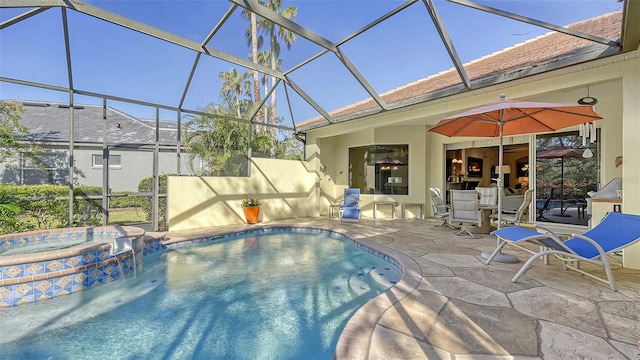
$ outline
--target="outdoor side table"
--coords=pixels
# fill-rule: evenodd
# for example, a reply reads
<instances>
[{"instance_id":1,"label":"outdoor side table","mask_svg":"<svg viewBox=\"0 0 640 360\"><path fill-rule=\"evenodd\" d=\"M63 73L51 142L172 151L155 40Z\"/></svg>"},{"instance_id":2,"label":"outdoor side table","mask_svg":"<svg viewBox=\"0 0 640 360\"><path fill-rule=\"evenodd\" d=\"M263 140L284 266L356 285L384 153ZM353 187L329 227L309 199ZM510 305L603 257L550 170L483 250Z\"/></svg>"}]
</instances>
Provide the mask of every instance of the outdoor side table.
<instances>
[{"instance_id":1,"label":"outdoor side table","mask_svg":"<svg viewBox=\"0 0 640 360\"><path fill-rule=\"evenodd\" d=\"M424 207L424 203L419 203L415 202L417 203L403 203L401 208L402 218L406 218L405 212L407 206L419 206L420 208L420 219L424 219L424 214L425 210Z\"/></svg>"},{"instance_id":2,"label":"outdoor side table","mask_svg":"<svg viewBox=\"0 0 640 360\"><path fill-rule=\"evenodd\" d=\"M395 218L395 210L396 202L394 201L374 201L373 204L373 217L377 219L377 207L380 205L387 205L391 206L391 218Z\"/></svg>"}]
</instances>

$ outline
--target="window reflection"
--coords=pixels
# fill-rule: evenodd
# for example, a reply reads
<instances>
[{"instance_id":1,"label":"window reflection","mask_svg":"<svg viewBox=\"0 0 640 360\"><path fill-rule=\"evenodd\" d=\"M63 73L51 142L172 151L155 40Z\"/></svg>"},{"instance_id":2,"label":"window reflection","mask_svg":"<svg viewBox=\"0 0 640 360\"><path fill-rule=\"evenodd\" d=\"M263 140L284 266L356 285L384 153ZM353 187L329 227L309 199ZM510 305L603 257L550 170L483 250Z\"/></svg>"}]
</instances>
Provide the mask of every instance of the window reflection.
<instances>
[{"instance_id":1,"label":"window reflection","mask_svg":"<svg viewBox=\"0 0 640 360\"><path fill-rule=\"evenodd\" d=\"M349 186L352 188L359 188L361 193L370 194L379 194L408 195L408 170L409 166L408 157L408 145L372 145L368 146L349 148Z\"/></svg>"},{"instance_id":2,"label":"window reflection","mask_svg":"<svg viewBox=\"0 0 640 360\"><path fill-rule=\"evenodd\" d=\"M582 138L576 131L564 133L538 136L536 143L536 191L537 221L583 225L587 225L590 214L586 211L588 192L598 190L600 162L600 146L599 142L583 144Z\"/></svg>"}]
</instances>

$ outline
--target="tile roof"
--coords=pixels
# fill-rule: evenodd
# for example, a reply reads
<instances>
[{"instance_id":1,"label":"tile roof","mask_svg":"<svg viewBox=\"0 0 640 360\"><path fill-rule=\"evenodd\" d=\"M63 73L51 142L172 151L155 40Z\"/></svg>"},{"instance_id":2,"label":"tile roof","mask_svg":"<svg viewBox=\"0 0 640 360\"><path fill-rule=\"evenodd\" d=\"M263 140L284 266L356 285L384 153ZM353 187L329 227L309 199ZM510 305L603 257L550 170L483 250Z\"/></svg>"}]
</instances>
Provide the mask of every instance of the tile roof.
<instances>
[{"instance_id":1,"label":"tile roof","mask_svg":"<svg viewBox=\"0 0 640 360\"><path fill-rule=\"evenodd\" d=\"M23 104L25 111L22 116L21 124L27 127L30 132L29 140L68 143L70 138L69 129L69 104L28 101L15 101ZM141 120L107 106L107 117L108 121L107 138L109 144L127 144L138 145L155 143L155 120ZM102 144L103 124L102 125L103 111L102 105L75 105L74 117L75 121L74 134L74 142L80 144L85 143ZM177 123L169 121L160 121L160 127L159 136L161 145L176 145Z\"/></svg>"},{"instance_id":2,"label":"tile roof","mask_svg":"<svg viewBox=\"0 0 640 360\"><path fill-rule=\"evenodd\" d=\"M500 78L514 78L506 75L529 71L535 73L536 68L541 68L545 65L580 55L589 54L591 59L609 50L609 45L595 44L591 41L557 32L550 32L533 39L512 46L464 64L465 69L472 83L485 83L489 84L499 82ZM449 90L455 92L464 91L461 80L455 68L452 68L383 93L380 97L388 104L396 104L404 102L415 103L431 94ZM622 11L618 11L569 25L567 28L608 39L619 39L621 35ZM328 113L338 121L355 117L359 114L375 113L382 110L373 99L367 99L330 112ZM311 128L318 124L326 124L325 118L319 116L296 125L298 129Z\"/></svg>"}]
</instances>

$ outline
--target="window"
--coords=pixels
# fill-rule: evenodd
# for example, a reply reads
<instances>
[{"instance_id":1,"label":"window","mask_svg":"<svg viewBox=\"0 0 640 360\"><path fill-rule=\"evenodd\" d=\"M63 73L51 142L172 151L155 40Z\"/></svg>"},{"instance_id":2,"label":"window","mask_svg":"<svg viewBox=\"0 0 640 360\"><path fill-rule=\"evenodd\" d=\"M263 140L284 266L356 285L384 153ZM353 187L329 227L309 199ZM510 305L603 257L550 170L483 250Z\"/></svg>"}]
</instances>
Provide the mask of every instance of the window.
<instances>
[{"instance_id":1,"label":"window","mask_svg":"<svg viewBox=\"0 0 640 360\"><path fill-rule=\"evenodd\" d=\"M536 145L536 204L538 209L537 220L542 221L580 225L588 225L588 215L584 210L587 204L588 192L597 191L600 175L600 145L598 141L592 143L588 140L584 142L577 132L565 132L565 133L537 136Z\"/></svg>"},{"instance_id":2,"label":"window","mask_svg":"<svg viewBox=\"0 0 640 360\"><path fill-rule=\"evenodd\" d=\"M359 188L363 194L381 194L408 195L408 173L409 169L408 152L408 145L370 145L372 146L357 147L349 149L349 186L352 188Z\"/></svg>"},{"instance_id":3,"label":"window","mask_svg":"<svg viewBox=\"0 0 640 360\"><path fill-rule=\"evenodd\" d=\"M109 168L112 169L121 169L121 155L110 155L109 158ZM102 168L103 166L103 159L102 154L93 154L92 157L92 167L95 168Z\"/></svg>"},{"instance_id":4,"label":"window","mask_svg":"<svg viewBox=\"0 0 640 360\"><path fill-rule=\"evenodd\" d=\"M21 154L20 179L19 183L25 185L42 185L46 184L57 185L62 185L68 182L67 154L63 151L57 152L47 152L35 155L24 153Z\"/></svg>"}]
</instances>

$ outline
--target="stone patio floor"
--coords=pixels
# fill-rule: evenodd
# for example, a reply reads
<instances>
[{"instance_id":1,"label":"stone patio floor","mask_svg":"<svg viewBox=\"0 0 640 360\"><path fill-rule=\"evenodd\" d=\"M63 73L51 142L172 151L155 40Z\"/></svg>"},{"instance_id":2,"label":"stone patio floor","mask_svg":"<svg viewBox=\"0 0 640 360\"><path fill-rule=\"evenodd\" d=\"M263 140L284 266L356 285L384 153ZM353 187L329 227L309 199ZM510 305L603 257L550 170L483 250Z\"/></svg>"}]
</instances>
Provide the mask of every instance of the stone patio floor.
<instances>
[{"instance_id":1,"label":"stone patio floor","mask_svg":"<svg viewBox=\"0 0 640 360\"><path fill-rule=\"evenodd\" d=\"M201 232L240 230L266 225L292 225L324 228L347 234L357 240L370 241L402 262L404 274L402 281L361 308L349 321L338 342L335 359L640 359L640 270L626 269L612 261L618 292L612 291L609 287L573 271L565 271L557 259L551 258L548 266L539 261L515 284L511 279L531 254L507 246L503 252L516 255L521 261L516 264L491 263L485 266L481 252L495 249L497 239L490 234L478 239L452 236L452 230L433 228L441 222L431 219L377 219L363 218L360 224L346 223L324 217L283 220L250 225L241 225L167 233L168 237ZM603 269L582 263L580 268L603 275Z\"/></svg>"}]
</instances>

